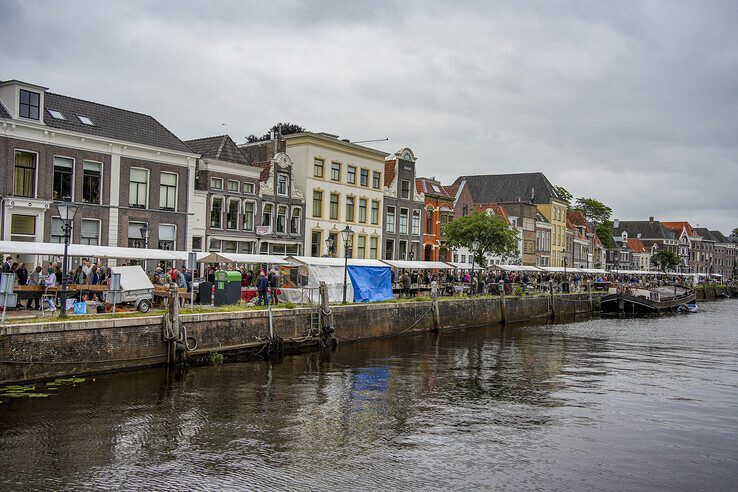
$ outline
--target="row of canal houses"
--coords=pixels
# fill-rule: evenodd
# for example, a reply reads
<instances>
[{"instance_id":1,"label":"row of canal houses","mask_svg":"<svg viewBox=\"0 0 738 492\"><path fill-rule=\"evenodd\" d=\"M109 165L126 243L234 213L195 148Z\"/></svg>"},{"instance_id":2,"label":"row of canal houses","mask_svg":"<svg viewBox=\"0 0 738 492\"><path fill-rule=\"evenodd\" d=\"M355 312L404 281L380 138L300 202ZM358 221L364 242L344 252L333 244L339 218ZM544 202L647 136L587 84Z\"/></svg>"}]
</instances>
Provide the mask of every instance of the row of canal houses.
<instances>
[{"instance_id":1,"label":"row of canal houses","mask_svg":"<svg viewBox=\"0 0 738 492\"><path fill-rule=\"evenodd\" d=\"M0 81L0 169L7 179L0 180L1 238L6 241L62 242L64 236L54 203L67 196L81 206L73 224L72 243L178 250L343 257L347 252L340 233L348 224L355 233L350 255L361 258L440 260L471 267L471 254L463 248L450 248L442 234L443 226L455 218L480 210L502 216L519 234L519 255L508 258L489 257L487 261L545 266L596 268L625 265L649 269L648 255L659 247L671 247L683 257L685 270L726 267L735 253L734 243L717 232L693 228L686 223L662 223L668 237L661 240L643 236L624 221L616 226L617 249L606 250L581 212L571 211L543 173L461 176L449 185L418 174L416 153L406 147L390 154L327 133L303 132L284 135L275 130L266 140L238 144L226 134L183 141L151 116L51 92L45 87L16 80ZM146 240L140 232L145 225L150 234Z\"/></svg>"}]
</instances>

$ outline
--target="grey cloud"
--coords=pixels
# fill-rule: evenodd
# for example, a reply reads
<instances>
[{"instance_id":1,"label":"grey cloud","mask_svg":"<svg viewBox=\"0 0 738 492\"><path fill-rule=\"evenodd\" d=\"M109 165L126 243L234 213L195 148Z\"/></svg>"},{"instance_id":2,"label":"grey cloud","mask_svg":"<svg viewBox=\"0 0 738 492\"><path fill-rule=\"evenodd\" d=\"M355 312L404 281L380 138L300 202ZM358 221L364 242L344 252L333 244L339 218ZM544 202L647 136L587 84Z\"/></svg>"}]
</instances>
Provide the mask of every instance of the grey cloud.
<instances>
[{"instance_id":1,"label":"grey cloud","mask_svg":"<svg viewBox=\"0 0 738 492\"><path fill-rule=\"evenodd\" d=\"M95 2L0 2L0 29L7 34L5 48L0 54L0 76L33 80L60 92L151 113L184 139L228 131L238 142L250 133L261 133L274 122L288 120L356 139L390 137L377 147L390 151L406 145L417 151L421 172L450 181L461 173L542 171L577 195L596 196L611 205L620 218L656 217L689 220L726 231L738 225L736 145L738 126L738 35L734 28L738 15L732 2L403 2L291 2Z\"/></svg>"}]
</instances>

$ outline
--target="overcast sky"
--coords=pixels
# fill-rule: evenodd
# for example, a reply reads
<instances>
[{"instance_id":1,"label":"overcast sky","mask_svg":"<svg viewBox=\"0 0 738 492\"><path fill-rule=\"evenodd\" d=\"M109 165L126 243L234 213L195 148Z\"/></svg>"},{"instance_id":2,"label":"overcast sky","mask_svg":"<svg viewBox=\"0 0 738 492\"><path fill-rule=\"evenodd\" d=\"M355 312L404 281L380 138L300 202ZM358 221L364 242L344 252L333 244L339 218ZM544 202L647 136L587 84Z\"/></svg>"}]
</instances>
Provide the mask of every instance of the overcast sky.
<instances>
[{"instance_id":1,"label":"overcast sky","mask_svg":"<svg viewBox=\"0 0 738 492\"><path fill-rule=\"evenodd\" d=\"M52 91L151 114L183 139L228 133L239 144L251 133L262 134L276 121L296 122L312 131L325 131L355 140L390 138L373 146L388 151L410 146L418 156L419 173L450 183L460 174L541 171L577 196L594 196L614 208L614 218L682 220L727 232L738 225L738 14L735 1L719 2L523 2L352 2L309 1L244 3L193 1L161 2L18 2L0 0L0 27L4 40L0 56L0 79L15 78L47 86Z\"/></svg>"}]
</instances>

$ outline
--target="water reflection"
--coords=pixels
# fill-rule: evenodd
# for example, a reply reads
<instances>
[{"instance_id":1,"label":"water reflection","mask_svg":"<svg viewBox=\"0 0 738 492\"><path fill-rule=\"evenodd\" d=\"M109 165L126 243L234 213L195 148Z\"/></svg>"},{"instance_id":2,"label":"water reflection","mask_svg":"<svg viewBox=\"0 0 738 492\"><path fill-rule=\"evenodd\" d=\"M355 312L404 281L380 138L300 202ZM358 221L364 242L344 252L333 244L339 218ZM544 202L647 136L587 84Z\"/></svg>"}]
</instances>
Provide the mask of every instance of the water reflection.
<instances>
[{"instance_id":1,"label":"water reflection","mask_svg":"<svg viewBox=\"0 0 738 492\"><path fill-rule=\"evenodd\" d=\"M158 370L103 376L63 389L48 399L2 401L0 412L0 486L7 488L284 488L293 489L340 488L584 487L615 488L728 486L736 477L738 336L735 325L738 303L711 304L696 316L639 320L594 320L570 325L494 327L346 345L334 354L309 354L287 358L278 364L249 363L190 369L184 374Z\"/></svg>"}]
</instances>

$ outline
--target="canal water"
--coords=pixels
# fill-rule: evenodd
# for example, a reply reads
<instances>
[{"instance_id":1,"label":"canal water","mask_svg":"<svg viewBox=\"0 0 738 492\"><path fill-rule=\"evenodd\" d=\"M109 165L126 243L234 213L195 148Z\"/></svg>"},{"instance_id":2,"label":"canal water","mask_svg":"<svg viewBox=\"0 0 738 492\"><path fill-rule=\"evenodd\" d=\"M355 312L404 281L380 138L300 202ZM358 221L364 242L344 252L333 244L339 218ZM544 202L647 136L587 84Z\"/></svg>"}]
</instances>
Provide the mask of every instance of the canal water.
<instances>
[{"instance_id":1,"label":"canal water","mask_svg":"<svg viewBox=\"0 0 738 492\"><path fill-rule=\"evenodd\" d=\"M29 390L42 396L0 397L0 490L33 489L279 489L304 490L359 489L606 489L610 490L665 489L735 490L738 479L738 300L702 304L698 314L646 319L601 319L554 325L480 328L340 346L337 354L292 356L279 363L242 363L196 368L178 376L161 369L56 382L51 388Z\"/></svg>"}]
</instances>

